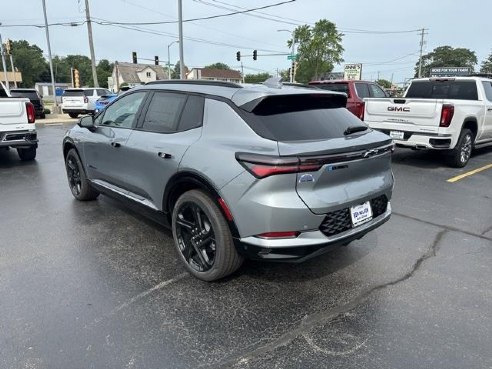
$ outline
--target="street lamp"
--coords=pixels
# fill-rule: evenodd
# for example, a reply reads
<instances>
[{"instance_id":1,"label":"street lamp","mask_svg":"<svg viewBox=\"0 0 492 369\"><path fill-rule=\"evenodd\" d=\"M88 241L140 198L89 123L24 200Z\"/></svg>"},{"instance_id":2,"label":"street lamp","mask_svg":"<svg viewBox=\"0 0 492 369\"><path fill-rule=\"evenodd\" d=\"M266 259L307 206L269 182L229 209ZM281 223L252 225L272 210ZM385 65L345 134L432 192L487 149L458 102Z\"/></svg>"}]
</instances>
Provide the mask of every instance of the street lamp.
<instances>
[{"instance_id":1,"label":"street lamp","mask_svg":"<svg viewBox=\"0 0 492 369\"><path fill-rule=\"evenodd\" d=\"M291 34L292 40L291 59L294 64L295 52L295 46L294 31L289 30L285 29L279 29L281 30L277 30L277 32L287 32ZM293 83L294 81L294 71L292 67L291 69L290 78L290 82Z\"/></svg>"},{"instance_id":2,"label":"street lamp","mask_svg":"<svg viewBox=\"0 0 492 369\"><path fill-rule=\"evenodd\" d=\"M174 41L170 43L167 48L168 48L168 79L171 79L171 70L170 65L171 67L170 58L170 48L173 44L178 43L180 42L178 41Z\"/></svg>"}]
</instances>

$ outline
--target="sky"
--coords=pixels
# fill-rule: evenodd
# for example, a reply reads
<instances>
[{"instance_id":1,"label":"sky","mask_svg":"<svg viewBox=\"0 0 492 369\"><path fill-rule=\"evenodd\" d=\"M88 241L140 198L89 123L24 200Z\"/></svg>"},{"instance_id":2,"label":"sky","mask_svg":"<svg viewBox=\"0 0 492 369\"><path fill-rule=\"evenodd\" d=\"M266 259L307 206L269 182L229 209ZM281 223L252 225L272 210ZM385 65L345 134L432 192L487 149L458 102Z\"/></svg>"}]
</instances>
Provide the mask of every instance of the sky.
<instances>
[{"instance_id":1,"label":"sky","mask_svg":"<svg viewBox=\"0 0 492 369\"><path fill-rule=\"evenodd\" d=\"M363 79L373 80L379 77L400 83L413 76L415 63L418 59L420 44L420 29L425 28L424 54L439 46L464 47L476 52L479 64L492 52L492 43L489 36L492 8L491 0L350 0L296 0L281 5L250 13L184 23L184 62L189 67L200 67L217 62L222 62L239 71L241 62L236 61L236 51L244 55L251 55L254 49L258 49L258 58L255 62L251 56L241 58L245 73L268 72L274 76L277 70L287 69L290 64L285 55L269 56L264 54L290 53L286 43L290 37L289 33L281 30L292 31L297 25L313 24L320 19L329 19L343 34L344 62L333 71L343 71L344 63L363 63ZM89 0L91 16L95 21L130 22L171 22L167 24L131 26L117 26L93 24L93 32L96 60L104 59L131 62L132 51L136 51L140 62L150 63L157 54L162 63L166 63L168 46L178 37L177 0ZM42 0L0 0L0 33L3 39L24 39L39 46L47 56L47 46L44 28L25 26L44 24ZM183 19L189 19L231 13L223 7L248 9L279 3L285 0L183 0ZM54 25L49 27L53 55L83 54L89 56L87 26L83 24L78 26ZM85 20L85 0L46 0L48 23L80 22ZM178 44L170 46L170 58L173 65L178 59ZM17 27L8 27L8 25L24 25Z\"/></svg>"}]
</instances>

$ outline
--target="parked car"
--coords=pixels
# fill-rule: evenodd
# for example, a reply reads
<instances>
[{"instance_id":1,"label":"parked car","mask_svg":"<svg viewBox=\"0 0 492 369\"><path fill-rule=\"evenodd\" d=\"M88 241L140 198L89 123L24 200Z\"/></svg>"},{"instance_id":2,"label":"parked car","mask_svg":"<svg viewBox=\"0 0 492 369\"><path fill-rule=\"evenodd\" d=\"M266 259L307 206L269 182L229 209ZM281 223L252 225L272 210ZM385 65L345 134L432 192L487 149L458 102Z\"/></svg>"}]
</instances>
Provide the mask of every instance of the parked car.
<instances>
[{"instance_id":1,"label":"parked car","mask_svg":"<svg viewBox=\"0 0 492 369\"><path fill-rule=\"evenodd\" d=\"M402 98L367 99L365 109L366 122L371 127L388 134L392 137L397 145L410 148L440 150L447 154L448 163L454 167L463 167L468 163L473 149L483 146L492 145L492 79L477 77L457 77L455 78L426 78L413 80Z\"/></svg>"},{"instance_id":2,"label":"parked car","mask_svg":"<svg viewBox=\"0 0 492 369\"><path fill-rule=\"evenodd\" d=\"M65 90L62 95L62 109L63 113L67 113L72 118L77 118L81 114L91 114L95 113L95 109L96 101L102 96L113 94L109 90L100 88L71 88Z\"/></svg>"},{"instance_id":3,"label":"parked car","mask_svg":"<svg viewBox=\"0 0 492 369\"><path fill-rule=\"evenodd\" d=\"M37 119L38 118L45 119L44 104L42 100L42 96L40 96L36 89L31 89L17 88L12 90L11 88L10 93L12 97L24 97L29 99L34 106Z\"/></svg>"},{"instance_id":4,"label":"parked car","mask_svg":"<svg viewBox=\"0 0 492 369\"><path fill-rule=\"evenodd\" d=\"M244 86L227 82L170 80L153 82L133 89L120 97L98 115L82 117L78 125L68 131L62 143L69 186L74 197L79 200L94 200L101 192L137 204L156 215L171 227L178 255L189 272L199 279L212 281L233 273L246 257L262 260L299 261L315 256L331 248L360 238L389 219L391 212L390 202L393 184L391 165L392 140L389 136L370 129L346 109L346 95L315 89L293 88L272 88L265 85Z\"/></svg>"},{"instance_id":5,"label":"parked car","mask_svg":"<svg viewBox=\"0 0 492 369\"><path fill-rule=\"evenodd\" d=\"M370 97L383 98L389 96L380 86L373 82L366 81L342 80L324 80L322 81L315 81L309 82L309 85L315 86L318 88L338 92L344 92L347 96L347 109L360 119L364 121L364 99Z\"/></svg>"},{"instance_id":6,"label":"parked car","mask_svg":"<svg viewBox=\"0 0 492 369\"><path fill-rule=\"evenodd\" d=\"M116 94L111 94L109 95L104 95L99 98L96 102L95 107L95 113L97 113L103 110L104 110L104 108L118 97L118 95Z\"/></svg>"},{"instance_id":7,"label":"parked car","mask_svg":"<svg viewBox=\"0 0 492 369\"><path fill-rule=\"evenodd\" d=\"M35 126L35 110L34 105L30 102L28 98L20 97L12 97L5 88L2 82L0 82L0 149L15 148L21 160L26 161L35 160L38 143L37 132Z\"/></svg>"}]
</instances>

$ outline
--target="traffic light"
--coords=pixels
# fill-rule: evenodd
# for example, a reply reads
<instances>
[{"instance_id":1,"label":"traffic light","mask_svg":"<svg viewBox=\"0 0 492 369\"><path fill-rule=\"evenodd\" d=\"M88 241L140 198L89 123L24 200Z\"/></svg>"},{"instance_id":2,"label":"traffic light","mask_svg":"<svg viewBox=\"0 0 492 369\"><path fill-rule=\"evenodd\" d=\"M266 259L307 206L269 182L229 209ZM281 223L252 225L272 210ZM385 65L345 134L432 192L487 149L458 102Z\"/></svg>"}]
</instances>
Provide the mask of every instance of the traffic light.
<instances>
[{"instance_id":1,"label":"traffic light","mask_svg":"<svg viewBox=\"0 0 492 369\"><path fill-rule=\"evenodd\" d=\"M73 76L73 87L78 88L80 87L80 80L79 73L78 69L73 68L75 69L72 70Z\"/></svg>"},{"instance_id":2,"label":"traffic light","mask_svg":"<svg viewBox=\"0 0 492 369\"><path fill-rule=\"evenodd\" d=\"M253 50L253 60L257 60L257 50Z\"/></svg>"},{"instance_id":3,"label":"traffic light","mask_svg":"<svg viewBox=\"0 0 492 369\"><path fill-rule=\"evenodd\" d=\"M236 56L237 61L240 61L241 57L240 51L237 51Z\"/></svg>"},{"instance_id":4,"label":"traffic light","mask_svg":"<svg viewBox=\"0 0 492 369\"><path fill-rule=\"evenodd\" d=\"M5 51L7 55L10 55L11 53L12 45L12 41L8 39L7 40L5 44Z\"/></svg>"},{"instance_id":5,"label":"traffic light","mask_svg":"<svg viewBox=\"0 0 492 369\"><path fill-rule=\"evenodd\" d=\"M159 64L159 57L157 56L155 56L155 65L158 66Z\"/></svg>"},{"instance_id":6,"label":"traffic light","mask_svg":"<svg viewBox=\"0 0 492 369\"><path fill-rule=\"evenodd\" d=\"M132 56L133 64L137 64L137 54L134 50L134 52L132 52Z\"/></svg>"}]
</instances>

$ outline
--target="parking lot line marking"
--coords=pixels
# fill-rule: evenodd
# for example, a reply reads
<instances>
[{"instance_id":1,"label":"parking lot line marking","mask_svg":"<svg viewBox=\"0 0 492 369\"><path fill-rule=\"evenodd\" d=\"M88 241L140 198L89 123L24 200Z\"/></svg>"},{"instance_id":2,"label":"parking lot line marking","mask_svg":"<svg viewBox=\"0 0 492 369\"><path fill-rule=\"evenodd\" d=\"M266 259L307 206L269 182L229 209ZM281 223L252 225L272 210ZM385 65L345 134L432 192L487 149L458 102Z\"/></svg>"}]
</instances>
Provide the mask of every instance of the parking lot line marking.
<instances>
[{"instance_id":1,"label":"parking lot line marking","mask_svg":"<svg viewBox=\"0 0 492 369\"><path fill-rule=\"evenodd\" d=\"M489 164L484 166L468 172L462 174L451 178L447 180L447 182L452 183L454 183L469 176L471 176L478 173L492 168L492 164Z\"/></svg>"}]
</instances>

